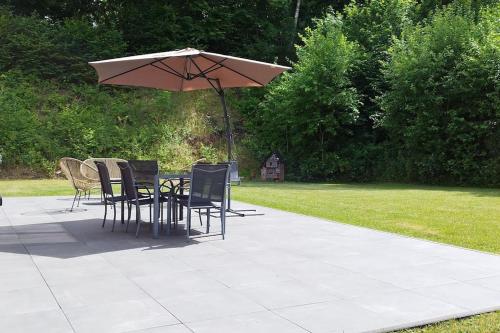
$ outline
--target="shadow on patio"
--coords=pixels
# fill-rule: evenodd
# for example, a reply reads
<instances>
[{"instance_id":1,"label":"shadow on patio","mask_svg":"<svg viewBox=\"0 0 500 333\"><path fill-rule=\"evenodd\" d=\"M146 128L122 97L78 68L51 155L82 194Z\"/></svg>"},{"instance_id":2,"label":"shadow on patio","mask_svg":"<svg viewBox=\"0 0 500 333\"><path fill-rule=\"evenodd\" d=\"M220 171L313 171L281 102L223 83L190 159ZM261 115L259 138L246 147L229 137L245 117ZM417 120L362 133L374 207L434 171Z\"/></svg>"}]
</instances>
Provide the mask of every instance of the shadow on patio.
<instances>
[{"instance_id":1,"label":"shadow on patio","mask_svg":"<svg viewBox=\"0 0 500 333\"><path fill-rule=\"evenodd\" d=\"M6 252L24 254L29 254L39 256L44 256L64 259L96 254L142 248L143 251L173 248L180 248L200 243L197 239L191 239L187 241L183 224L179 224L176 230L172 230L171 236L166 237L164 229L159 239L152 239L149 223L145 223L138 238L135 237L135 221L131 221L128 233L125 233L125 225L117 219L115 231L111 233L112 220L106 222L105 228L101 227L102 219L86 219L47 223L39 223L9 226L0 226L0 252ZM59 214L63 211L49 210L43 210L49 214ZM201 232L194 229L192 232L194 236L204 236ZM22 215L36 214L33 210Z\"/></svg>"}]
</instances>

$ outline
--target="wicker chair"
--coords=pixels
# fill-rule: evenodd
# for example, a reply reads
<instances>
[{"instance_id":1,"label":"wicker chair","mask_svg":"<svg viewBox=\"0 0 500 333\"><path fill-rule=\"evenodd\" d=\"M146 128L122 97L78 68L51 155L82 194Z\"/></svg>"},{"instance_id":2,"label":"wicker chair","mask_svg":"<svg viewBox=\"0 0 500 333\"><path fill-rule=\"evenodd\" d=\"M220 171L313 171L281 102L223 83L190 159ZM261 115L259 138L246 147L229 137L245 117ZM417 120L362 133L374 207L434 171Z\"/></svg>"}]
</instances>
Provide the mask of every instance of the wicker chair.
<instances>
[{"instance_id":1,"label":"wicker chair","mask_svg":"<svg viewBox=\"0 0 500 333\"><path fill-rule=\"evenodd\" d=\"M78 196L78 207L82 193L85 195L88 193L90 194L90 190L97 188L100 186L97 170L77 159L66 157L60 160L60 166L62 171L71 184L75 190L75 195L73 201L72 206L70 211L74 211L73 210L75 202ZM97 178L88 177L84 175L92 175L93 173Z\"/></svg>"}]
</instances>

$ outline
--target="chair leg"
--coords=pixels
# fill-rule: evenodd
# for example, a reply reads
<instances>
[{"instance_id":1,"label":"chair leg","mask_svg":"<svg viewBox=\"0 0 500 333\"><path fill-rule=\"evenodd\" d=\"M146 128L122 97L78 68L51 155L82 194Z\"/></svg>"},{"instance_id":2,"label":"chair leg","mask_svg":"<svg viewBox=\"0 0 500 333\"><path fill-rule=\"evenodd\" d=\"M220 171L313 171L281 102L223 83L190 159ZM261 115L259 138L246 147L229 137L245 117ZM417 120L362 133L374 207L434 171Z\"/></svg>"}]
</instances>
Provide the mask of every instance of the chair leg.
<instances>
[{"instance_id":1,"label":"chair leg","mask_svg":"<svg viewBox=\"0 0 500 333\"><path fill-rule=\"evenodd\" d=\"M174 206L172 211L174 224L174 229L177 229L178 221L178 206L182 206L174 201Z\"/></svg>"},{"instance_id":2,"label":"chair leg","mask_svg":"<svg viewBox=\"0 0 500 333\"><path fill-rule=\"evenodd\" d=\"M201 209L198 209L198 214L201 227L202 225L203 227L203 224L201 214Z\"/></svg>"},{"instance_id":3,"label":"chair leg","mask_svg":"<svg viewBox=\"0 0 500 333\"><path fill-rule=\"evenodd\" d=\"M128 232L128 229L131 217L132 205L127 202L128 216L126 227L126 230L124 231Z\"/></svg>"},{"instance_id":4,"label":"chair leg","mask_svg":"<svg viewBox=\"0 0 500 333\"><path fill-rule=\"evenodd\" d=\"M210 223L210 208L208 208L206 212L207 214L206 230L207 235L209 233Z\"/></svg>"},{"instance_id":5,"label":"chair leg","mask_svg":"<svg viewBox=\"0 0 500 333\"><path fill-rule=\"evenodd\" d=\"M221 213L220 211L221 217L221 228L222 238L224 241L225 237L225 232L226 214L226 209L224 204L222 204L221 207Z\"/></svg>"},{"instance_id":6,"label":"chair leg","mask_svg":"<svg viewBox=\"0 0 500 333\"><path fill-rule=\"evenodd\" d=\"M161 202L160 205L160 222L161 220L160 230L163 231L163 223L164 225L163 216L163 202Z\"/></svg>"},{"instance_id":7,"label":"chair leg","mask_svg":"<svg viewBox=\"0 0 500 333\"><path fill-rule=\"evenodd\" d=\"M136 205L136 220L137 224L136 231L136 238L138 237L141 223L140 216L140 207L137 203Z\"/></svg>"},{"instance_id":8,"label":"chair leg","mask_svg":"<svg viewBox=\"0 0 500 333\"><path fill-rule=\"evenodd\" d=\"M79 206L80 201L81 197L81 194L83 194L79 191L78 199L77 206L78 208Z\"/></svg>"},{"instance_id":9,"label":"chair leg","mask_svg":"<svg viewBox=\"0 0 500 333\"><path fill-rule=\"evenodd\" d=\"M113 202L113 219L112 232L114 232L115 225L116 221L116 205L114 201Z\"/></svg>"},{"instance_id":10,"label":"chair leg","mask_svg":"<svg viewBox=\"0 0 500 333\"><path fill-rule=\"evenodd\" d=\"M107 200L104 201L105 207L105 211L103 220L102 224L102 228L104 228L105 223L107 214Z\"/></svg>"},{"instance_id":11,"label":"chair leg","mask_svg":"<svg viewBox=\"0 0 500 333\"><path fill-rule=\"evenodd\" d=\"M72 206L70 210L72 212L74 208L74 206L78 193L78 191L76 191L75 194L73 201Z\"/></svg>"},{"instance_id":12,"label":"chair leg","mask_svg":"<svg viewBox=\"0 0 500 333\"><path fill-rule=\"evenodd\" d=\"M191 219L191 210L188 206L187 212L186 227L187 236L189 240L190 235Z\"/></svg>"}]
</instances>

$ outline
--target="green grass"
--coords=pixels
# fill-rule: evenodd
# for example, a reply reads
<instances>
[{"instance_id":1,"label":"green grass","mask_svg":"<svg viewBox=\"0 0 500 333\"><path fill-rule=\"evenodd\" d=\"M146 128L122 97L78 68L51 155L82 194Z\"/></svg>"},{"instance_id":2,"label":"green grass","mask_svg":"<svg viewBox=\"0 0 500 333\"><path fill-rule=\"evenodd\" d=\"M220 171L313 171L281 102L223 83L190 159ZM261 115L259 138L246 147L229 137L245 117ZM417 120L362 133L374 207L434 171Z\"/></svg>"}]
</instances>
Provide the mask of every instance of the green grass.
<instances>
[{"instance_id":1,"label":"green grass","mask_svg":"<svg viewBox=\"0 0 500 333\"><path fill-rule=\"evenodd\" d=\"M75 191L67 180L55 179L36 179L30 180L24 179L22 180L0 180L0 194L4 197L34 196L70 195L74 195Z\"/></svg>"},{"instance_id":2,"label":"green grass","mask_svg":"<svg viewBox=\"0 0 500 333\"><path fill-rule=\"evenodd\" d=\"M500 189L490 189L428 186L394 184L323 184L246 182L241 186L233 187L233 198L241 201L342 222L436 241L500 254ZM400 331L404 333L487 333L500 332L500 311L458 320L452 320L417 328ZM72 195L74 192L66 180L0 180L0 192L4 197L21 196Z\"/></svg>"},{"instance_id":3,"label":"green grass","mask_svg":"<svg viewBox=\"0 0 500 333\"><path fill-rule=\"evenodd\" d=\"M412 236L489 252L500 253L500 189L465 188L390 184L331 184L277 183L246 183L239 187L233 187L233 198L246 202L360 226Z\"/></svg>"},{"instance_id":4,"label":"green grass","mask_svg":"<svg viewBox=\"0 0 500 333\"><path fill-rule=\"evenodd\" d=\"M421 327L399 331L401 333L496 333L500 332L500 311L488 313L462 319L446 321Z\"/></svg>"}]
</instances>

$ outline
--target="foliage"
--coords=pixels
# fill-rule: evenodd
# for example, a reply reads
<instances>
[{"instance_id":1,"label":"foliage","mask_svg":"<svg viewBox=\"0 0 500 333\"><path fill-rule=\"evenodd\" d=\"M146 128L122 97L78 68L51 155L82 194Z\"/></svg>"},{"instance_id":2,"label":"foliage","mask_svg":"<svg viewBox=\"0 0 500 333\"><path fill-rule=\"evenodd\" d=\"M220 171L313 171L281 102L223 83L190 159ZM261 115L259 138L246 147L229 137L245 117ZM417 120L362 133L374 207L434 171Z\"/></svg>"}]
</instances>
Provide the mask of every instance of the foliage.
<instances>
[{"instance_id":1,"label":"foliage","mask_svg":"<svg viewBox=\"0 0 500 333\"><path fill-rule=\"evenodd\" d=\"M399 36L404 27L411 24L411 17L415 5L413 0L379 0L377 1L368 1L361 6L353 2L345 8L343 15L343 30L349 39L357 42L363 50L363 61L355 75L355 85L362 97L363 106L360 111L360 118L358 122L361 132L373 139L373 135L381 133L374 133L372 117L379 112L379 107L375 101L376 97L386 90L386 86L380 64L388 58L387 51L394 37Z\"/></svg>"},{"instance_id":2,"label":"foliage","mask_svg":"<svg viewBox=\"0 0 500 333\"><path fill-rule=\"evenodd\" d=\"M273 62L294 64L294 70L266 88L228 91L240 167L255 173L261 160L274 149L286 157L288 177L298 179L389 180L435 183L475 184L494 186L500 185L499 87L498 0L395 0L341 1L313 0L231 1L227 0L171 1L152 0L145 3L126 0L90 1L20 1L0 0L0 152L4 159L4 171L32 168L50 175L58 157L65 155L84 157L98 154L157 158L170 168L180 168L203 155L210 160L224 159L223 131L218 102L211 93L173 94L126 88L95 87L95 72L86 62L93 60L193 46L211 51ZM298 22L293 20L298 7Z\"/></svg>"},{"instance_id":3,"label":"foliage","mask_svg":"<svg viewBox=\"0 0 500 333\"><path fill-rule=\"evenodd\" d=\"M57 160L64 156L69 156L81 159L102 156L129 158L158 158L164 169L181 169L208 152L210 158L214 158L214 150L219 147L221 138L217 135L210 137L215 129L202 122L193 121L209 114L207 110L190 106L189 102L185 97L181 103L175 101L179 98L169 93L145 89L117 90L91 85L69 85L62 90L55 84L44 82L33 77L28 78L15 72L8 72L0 76L0 153L3 157L3 166L7 168L19 165L29 167L35 172L53 176Z\"/></svg>"},{"instance_id":4,"label":"foliage","mask_svg":"<svg viewBox=\"0 0 500 333\"><path fill-rule=\"evenodd\" d=\"M94 72L87 62L97 59L115 57L123 54L125 50L125 45L118 31L99 26L94 26L84 21L77 19L68 19L63 22L54 23L34 17L25 17L15 16L6 10L0 8L0 62L0 72L14 70L45 79L55 79L61 82L95 82L96 78Z\"/></svg>"},{"instance_id":5,"label":"foliage","mask_svg":"<svg viewBox=\"0 0 500 333\"><path fill-rule=\"evenodd\" d=\"M307 29L302 41L304 45L297 47L298 62L294 66L294 72L285 74L279 82L270 88L260 110L253 115L254 126L257 130L254 140L258 140L263 150L276 149L282 150L292 170L296 170L298 176L304 178L313 178L328 177L342 167L342 159L335 151L345 143L351 135L349 128L354 124L358 116L359 97L349 77L357 64L359 57L357 44L348 41L341 31L340 23L335 16L329 15L324 19L316 22L316 29ZM291 159L300 156L300 160Z\"/></svg>"},{"instance_id":6,"label":"foliage","mask_svg":"<svg viewBox=\"0 0 500 333\"><path fill-rule=\"evenodd\" d=\"M308 30L303 40L304 46L298 46L297 51L299 59L294 67L295 73L291 74L298 83L292 89L286 76L277 84L280 88L272 87L266 97L266 103L260 108L255 107L258 103L250 97L246 103L240 103L239 108L250 120L246 122L247 129L252 135L245 143L261 158L272 150L282 151L287 158L288 168L297 179L312 179L339 178L354 180L366 180L374 177L377 157L382 155L382 147L377 142L382 135L373 125L372 117L379 112L379 106L375 103L375 99L384 87L380 63L387 58L386 50L389 46L394 35L398 35L405 25L410 23L409 18L413 3L405 0L388 0L386 1L370 1L363 5L352 3L345 8L343 15L328 14L324 19L316 21L316 28ZM338 112L329 114L322 104L314 99L318 97L334 99L351 98L347 111L334 105ZM306 128L311 125L309 116L313 119L322 123L328 130L311 135L304 135L302 128ZM342 52L351 53L347 72L335 65L342 62ZM352 51L344 50L344 46L328 29L333 31L344 40L347 45L352 45ZM271 135L277 136L277 141L273 141L264 131L266 127ZM334 124L327 118L332 115L340 119ZM280 95L275 92L285 90L288 95ZM266 120L261 113L272 113ZM301 136L301 141L292 139ZM319 40L316 35L324 36ZM248 94L254 96L259 94Z\"/></svg>"},{"instance_id":7,"label":"foliage","mask_svg":"<svg viewBox=\"0 0 500 333\"><path fill-rule=\"evenodd\" d=\"M300 32L310 25L314 18L323 14L329 5L341 10L347 1L313 0L301 1L300 12L297 29L294 28L294 14L297 0L260 0L256 1L236 0L198 0L194 1L178 0L169 1L151 0L145 2L129 0L86 1L64 0L60 1L44 0L38 1L0 0L0 5L6 5L17 15L28 16L33 15L45 18L50 22L56 23L75 19L95 24L99 28L118 30L122 35L127 45L127 51L134 54L184 48L189 46L216 52L242 56L268 61L294 59L293 44L296 40L296 32Z\"/></svg>"},{"instance_id":8,"label":"foliage","mask_svg":"<svg viewBox=\"0 0 500 333\"><path fill-rule=\"evenodd\" d=\"M387 130L397 158L393 159L403 170L404 179L410 181L456 182L460 183L500 185L500 127L500 88L499 83L500 51L498 18L500 14L500 5L482 11L479 21L475 21L472 14L461 6L451 6L436 13L427 25L419 25L407 28L389 51L391 57L385 68L386 79L391 87L380 101L384 111L381 123Z\"/></svg>"},{"instance_id":9,"label":"foliage","mask_svg":"<svg viewBox=\"0 0 500 333\"><path fill-rule=\"evenodd\" d=\"M499 94L498 81L499 76L498 5L481 7L477 2L458 1L448 6L436 7L434 15L425 19L417 18L424 3L417 4L410 0L385 0L349 4L341 14L330 14L318 21L313 29L306 30L302 45L297 47L298 60L294 65L294 72L285 76L267 90L263 103L258 103L259 94L251 93L237 106L245 116L245 127L248 133L245 143L260 159L274 150L282 151L287 161L289 177L299 179L391 180L415 182L496 185L500 184ZM346 59L349 65L343 69L337 65ZM343 45L352 45L352 51L348 51ZM347 104L330 103L340 99ZM342 36L344 42L339 41L338 36Z\"/></svg>"},{"instance_id":10,"label":"foliage","mask_svg":"<svg viewBox=\"0 0 500 333\"><path fill-rule=\"evenodd\" d=\"M16 15L25 16L29 16L36 13L42 17L46 17L52 20L63 20L69 18L81 17L92 14L98 11L101 1L69 0L0 0L0 5L6 6L12 9Z\"/></svg>"}]
</instances>

